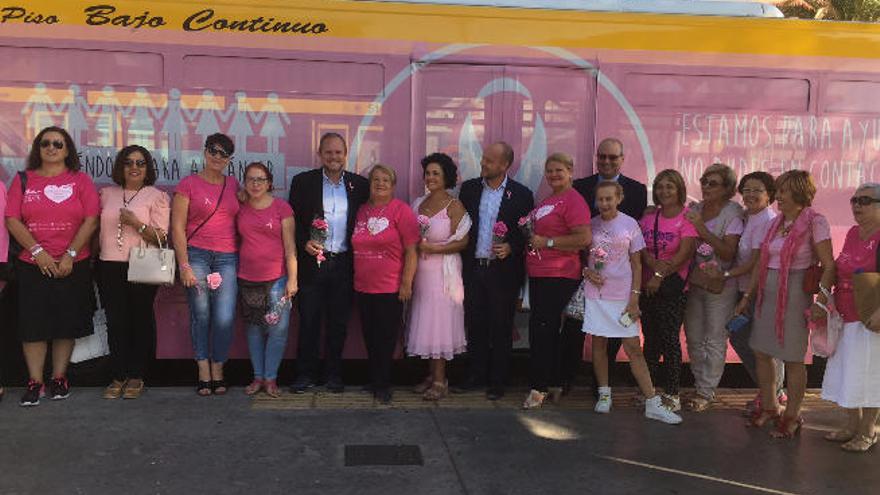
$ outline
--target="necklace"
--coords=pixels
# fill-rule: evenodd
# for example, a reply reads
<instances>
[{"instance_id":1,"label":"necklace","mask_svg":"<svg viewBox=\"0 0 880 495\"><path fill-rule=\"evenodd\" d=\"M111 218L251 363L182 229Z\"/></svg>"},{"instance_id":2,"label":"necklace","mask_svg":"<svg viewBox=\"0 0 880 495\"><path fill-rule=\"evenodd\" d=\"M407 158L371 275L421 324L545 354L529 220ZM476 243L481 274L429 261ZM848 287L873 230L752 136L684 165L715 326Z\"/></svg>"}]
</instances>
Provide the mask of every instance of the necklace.
<instances>
[{"instance_id":1,"label":"necklace","mask_svg":"<svg viewBox=\"0 0 880 495\"><path fill-rule=\"evenodd\" d=\"M116 237L117 245L118 250L122 250L124 244L123 241L123 227L120 216L120 219L117 224L117 233ZM123 187L123 196L122 198L123 208L127 209L139 193L143 188L143 186L139 187L130 198L126 198L126 192Z\"/></svg>"},{"instance_id":2,"label":"necklace","mask_svg":"<svg viewBox=\"0 0 880 495\"><path fill-rule=\"evenodd\" d=\"M123 199L122 199L124 207L128 207L133 201L139 193L140 193L144 186L140 186L134 193L130 198L126 198L126 192L124 188L123 189Z\"/></svg>"}]
</instances>

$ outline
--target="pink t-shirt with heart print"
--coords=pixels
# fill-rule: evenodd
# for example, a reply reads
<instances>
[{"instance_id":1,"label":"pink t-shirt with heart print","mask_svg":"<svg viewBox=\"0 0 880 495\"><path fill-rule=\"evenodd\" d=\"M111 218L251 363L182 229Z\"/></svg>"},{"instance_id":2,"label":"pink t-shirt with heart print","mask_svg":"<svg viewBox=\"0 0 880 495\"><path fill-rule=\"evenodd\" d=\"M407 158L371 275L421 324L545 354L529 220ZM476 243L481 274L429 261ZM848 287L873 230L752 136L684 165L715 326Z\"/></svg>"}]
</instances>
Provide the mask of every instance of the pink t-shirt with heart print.
<instances>
[{"instance_id":1,"label":"pink t-shirt with heart print","mask_svg":"<svg viewBox=\"0 0 880 495\"><path fill-rule=\"evenodd\" d=\"M355 226L351 240L354 257L354 289L361 293L382 294L395 293L399 291L403 272L405 248L416 244L420 238L420 230L415 214L408 205L397 199L392 199L387 205L376 207L367 203L361 206L357 213Z\"/></svg>"},{"instance_id":2,"label":"pink t-shirt with heart print","mask_svg":"<svg viewBox=\"0 0 880 495\"><path fill-rule=\"evenodd\" d=\"M5 217L10 218L17 218L23 222L38 243L54 258L59 259L69 247L78 230L86 218L99 216L100 206L98 193L90 177L85 173L67 171L55 177L44 177L33 171L27 171L27 182L24 197L22 197L20 178L16 175L9 189ZM81 261L91 256L87 242L78 252L75 261ZM23 249L18 259L28 263L34 263L28 250Z\"/></svg>"}]
</instances>

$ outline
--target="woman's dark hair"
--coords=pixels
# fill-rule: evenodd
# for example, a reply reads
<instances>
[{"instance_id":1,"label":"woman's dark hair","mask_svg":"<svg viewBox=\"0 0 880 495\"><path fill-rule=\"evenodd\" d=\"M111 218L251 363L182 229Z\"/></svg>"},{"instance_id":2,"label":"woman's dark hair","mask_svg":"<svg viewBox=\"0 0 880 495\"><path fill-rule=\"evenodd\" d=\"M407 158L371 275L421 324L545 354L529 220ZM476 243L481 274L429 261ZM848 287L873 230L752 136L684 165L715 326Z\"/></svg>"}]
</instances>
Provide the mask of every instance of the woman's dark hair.
<instances>
[{"instance_id":1,"label":"woman's dark hair","mask_svg":"<svg viewBox=\"0 0 880 495\"><path fill-rule=\"evenodd\" d=\"M421 160L421 165L423 169L423 174L429 164L434 163L438 164L443 172L444 184L445 189L451 189L455 187L457 180L457 167L451 157L443 153L434 153L427 156Z\"/></svg>"},{"instance_id":2,"label":"woman's dark hair","mask_svg":"<svg viewBox=\"0 0 880 495\"><path fill-rule=\"evenodd\" d=\"M246 185L248 171L253 168L258 168L262 170L265 174L268 180L268 190L269 192L273 191L273 175L270 169L266 165L261 162L252 162L246 166L244 173L244 180Z\"/></svg>"},{"instance_id":3,"label":"woman's dark hair","mask_svg":"<svg viewBox=\"0 0 880 495\"><path fill-rule=\"evenodd\" d=\"M740 195L742 195L746 182L750 180L756 180L762 183L769 197L769 204L771 204L775 201L776 189L776 185L774 177L771 174L764 171L757 171L744 175L741 179L737 188Z\"/></svg>"},{"instance_id":4,"label":"woman's dark hair","mask_svg":"<svg viewBox=\"0 0 880 495\"><path fill-rule=\"evenodd\" d=\"M120 150L117 154L114 163L111 176L113 181L117 184L124 187L125 181L124 163L133 152L140 152L146 163L146 174L144 180L144 185L151 185L155 184L157 178L157 174L150 151L139 145L128 145Z\"/></svg>"},{"instance_id":5,"label":"woman's dark hair","mask_svg":"<svg viewBox=\"0 0 880 495\"><path fill-rule=\"evenodd\" d=\"M51 132L55 132L62 135L68 153L65 159L65 165L68 170L73 171L78 171L81 167L77 150L75 145L70 135L65 129L55 126L51 126L43 129L35 136L29 153L27 165L27 170L35 170L40 168L42 164L42 160L40 154L40 144L45 134Z\"/></svg>"},{"instance_id":6,"label":"woman's dark hair","mask_svg":"<svg viewBox=\"0 0 880 495\"><path fill-rule=\"evenodd\" d=\"M230 156L234 154L235 148L233 141L230 137L222 133L216 133L207 137L205 143L205 149L208 149L215 145L219 146L221 148Z\"/></svg>"}]
</instances>

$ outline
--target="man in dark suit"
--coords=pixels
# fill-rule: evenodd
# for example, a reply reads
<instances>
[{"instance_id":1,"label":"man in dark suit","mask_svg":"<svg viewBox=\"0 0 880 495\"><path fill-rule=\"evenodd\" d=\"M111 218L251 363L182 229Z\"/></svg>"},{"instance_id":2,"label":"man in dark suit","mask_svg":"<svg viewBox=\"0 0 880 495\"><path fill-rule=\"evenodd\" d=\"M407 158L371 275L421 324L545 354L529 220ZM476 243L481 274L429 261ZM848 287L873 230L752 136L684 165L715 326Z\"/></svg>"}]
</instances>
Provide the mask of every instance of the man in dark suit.
<instances>
[{"instance_id":1,"label":"man in dark suit","mask_svg":"<svg viewBox=\"0 0 880 495\"><path fill-rule=\"evenodd\" d=\"M591 209L591 217L600 214L595 200L596 187L600 181L616 181L623 187L624 199L617 210L639 221L647 205L647 189L645 185L620 173L624 160L623 143L617 138L606 138L598 145L596 161L598 173L584 178L575 180L572 185L585 199ZM570 388L581 360L584 338L580 321L568 319L563 327L562 337L561 376L563 384L563 393L567 393ZM621 345L621 339L613 338L608 341L609 364L613 364Z\"/></svg>"},{"instance_id":2,"label":"man in dark suit","mask_svg":"<svg viewBox=\"0 0 880 495\"><path fill-rule=\"evenodd\" d=\"M341 360L353 296L353 282L351 237L358 208L369 198L369 183L364 177L344 170L347 162L347 148L344 138L335 132L321 136L318 152L322 167L296 175L291 182L289 201L295 216L295 238L298 259L299 303L300 322L297 358L297 378L291 388L294 393L303 393L316 385L318 374L322 319L326 316L325 343L325 369L326 389L337 394L345 389L341 375ZM329 226L327 239L322 243L311 239L311 224L317 218L325 219ZM325 259L318 265L317 256L321 251Z\"/></svg>"},{"instance_id":3,"label":"man in dark suit","mask_svg":"<svg viewBox=\"0 0 880 495\"><path fill-rule=\"evenodd\" d=\"M485 147L481 164L481 177L465 181L461 187L459 197L473 222L469 235L468 247L462 252L465 298L465 311L470 369L468 378L456 391L478 390L487 386L487 396L491 401L503 398L512 348L513 322L519 291L524 279L524 254L527 241L517 225L519 220L534 208L533 194L528 188L508 177L507 172L514 159L514 152L508 143L498 142ZM493 242L493 227L497 221L505 222L507 233L502 243Z\"/></svg>"}]
</instances>

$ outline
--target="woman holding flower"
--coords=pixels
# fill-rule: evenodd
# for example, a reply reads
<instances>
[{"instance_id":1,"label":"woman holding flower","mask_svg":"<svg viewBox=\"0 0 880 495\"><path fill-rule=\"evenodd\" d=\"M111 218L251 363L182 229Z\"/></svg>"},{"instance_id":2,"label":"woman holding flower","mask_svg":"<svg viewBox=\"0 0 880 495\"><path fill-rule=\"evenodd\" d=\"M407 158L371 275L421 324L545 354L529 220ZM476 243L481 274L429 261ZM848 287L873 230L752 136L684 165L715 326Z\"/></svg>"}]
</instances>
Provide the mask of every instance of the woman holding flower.
<instances>
[{"instance_id":1,"label":"woman holding flower","mask_svg":"<svg viewBox=\"0 0 880 495\"><path fill-rule=\"evenodd\" d=\"M646 398L645 417L673 424L679 424L682 418L664 406L661 396L656 394L642 350L639 338L639 327L635 323L639 317L639 299L641 283L641 251L646 247L638 221L616 210L623 198L623 188L617 181L602 181L596 188L596 202L600 215L592 222L593 245L589 252L588 266L583 271L587 283L584 290L586 318L582 330L592 336L592 360L597 380L599 397L594 410L598 413L609 413L611 406L611 390L608 384L608 363L607 346L608 338L621 338L633 374L641 391Z\"/></svg>"},{"instance_id":2,"label":"woman holding flower","mask_svg":"<svg viewBox=\"0 0 880 495\"><path fill-rule=\"evenodd\" d=\"M245 388L245 394L252 395L263 389L271 398L280 397L280 391L276 383L278 369L286 348L291 302L298 290L293 211L287 202L274 197L271 193L273 186L273 174L264 164L256 162L248 165L245 170L245 190L248 200L243 203L237 217L237 228L241 241L238 277L242 316L246 323L248 343L254 375L252 383Z\"/></svg>"},{"instance_id":3,"label":"woman holding flower","mask_svg":"<svg viewBox=\"0 0 880 495\"><path fill-rule=\"evenodd\" d=\"M727 165L716 163L707 168L700 179L703 200L692 207L686 215L699 234L698 244L689 280L689 291L685 313L685 331L691 368L695 380L696 396L688 403L691 410L698 412L708 409L715 398L715 391L721 379L726 361L727 335L726 324L732 316L737 300L737 284L728 270L736 256L738 243L743 231L743 208L730 199L734 196L737 182L735 172Z\"/></svg>"},{"instance_id":4,"label":"woman holding flower","mask_svg":"<svg viewBox=\"0 0 880 495\"><path fill-rule=\"evenodd\" d=\"M197 395L226 394L227 388L222 370L232 341L237 291L237 275L238 257L235 219L240 207L236 194L240 186L236 179L225 174L234 150L234 144L228 136L218 133L206 138L204 154L205 166L198 174L188 176L178 183L172 203L172 233L181 282L186 288L190 311L190 329L195 357L198 367Z\"/></svg>"},{"instance_id":5,"label":"woman holding flower","mask_svg":"<svg viewBox=\"0 0 880 495\"><path fill-rule=\"evenodd\" d=\"M471 221L461 202L450 195L446 190L454 188L457 175L457 167L449 156L442 153L435 153L424 158L421 162L427 195L419 198L414 202L413 207L418 216L422 239L418 246L422 256L415 273L407 350L408 354L430 360L428 377L414 389L427 400L439 400L447 395L446 362L466 349L463 300L464 292L461 275L461 259L459 254L467 245Z\"/></svg>"},{"instance_id":6,"label":"woman holding flower","mask_svg":"<svg viewBox=\"0 0 880 495\"><path fill-rule=\"evenodd\" d=\"M553 191L529 214L533 231L526 263L529 280L529 294L531 305L529 324L529 338L531 363L530 375L531 389L523 404L524 409L540 407L544 401L557 364L559 335L563 310L580 284L581 276L581 264L579 252L591 242L590 211L584 199L572 186L573 159L564 153L554 153L548 157L545 163L545 179Z\"/></svg>"}]
</instances>

